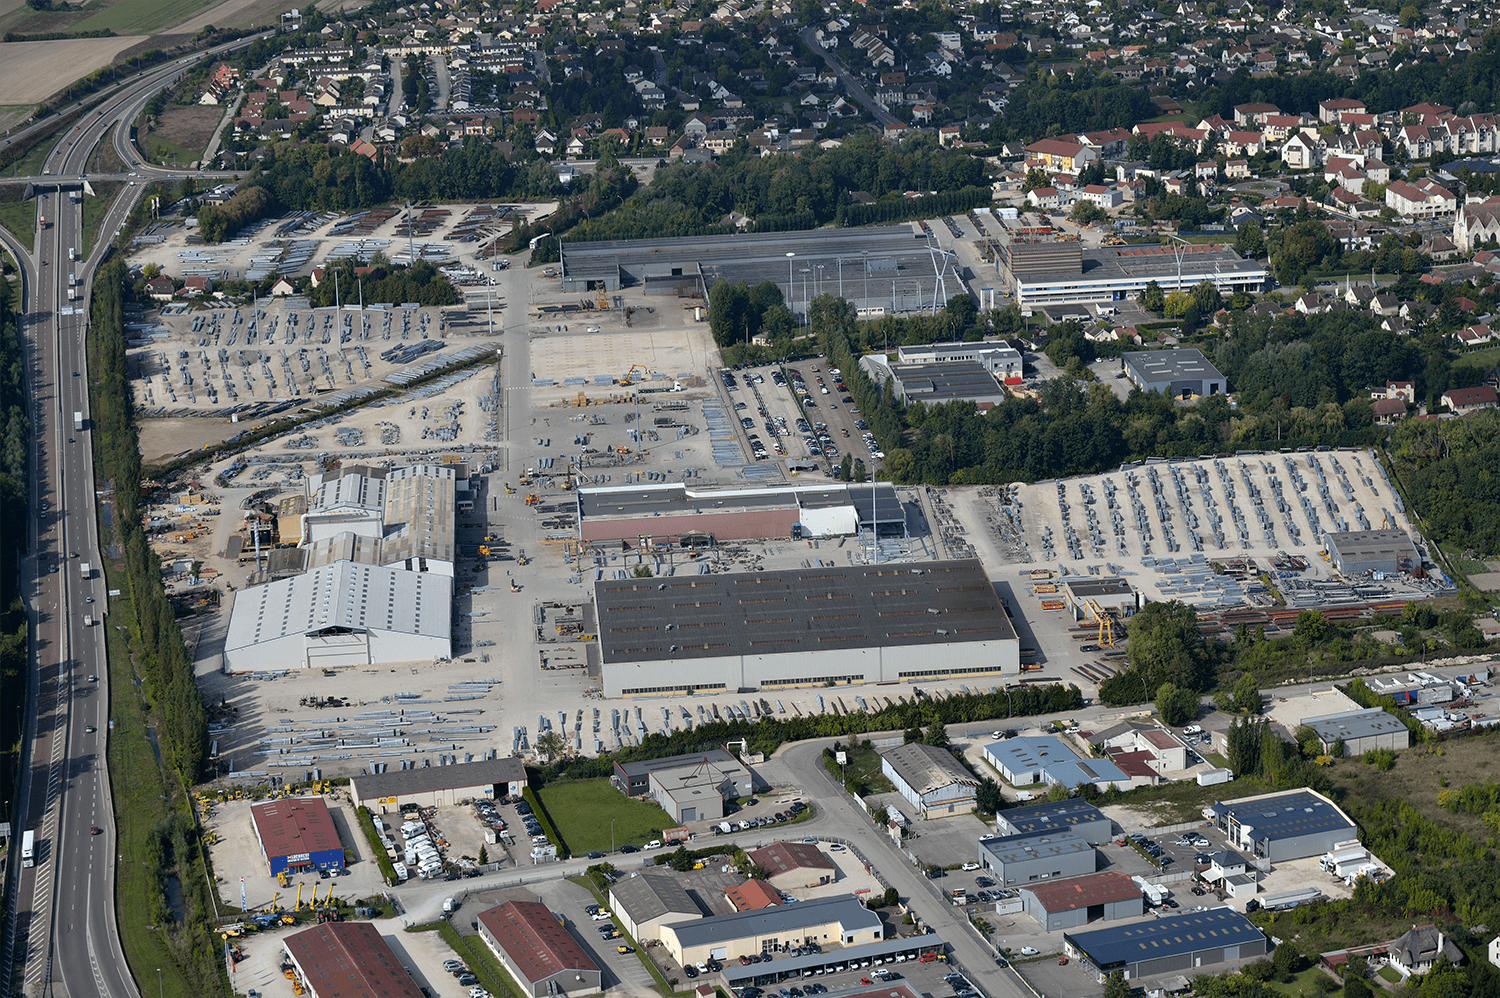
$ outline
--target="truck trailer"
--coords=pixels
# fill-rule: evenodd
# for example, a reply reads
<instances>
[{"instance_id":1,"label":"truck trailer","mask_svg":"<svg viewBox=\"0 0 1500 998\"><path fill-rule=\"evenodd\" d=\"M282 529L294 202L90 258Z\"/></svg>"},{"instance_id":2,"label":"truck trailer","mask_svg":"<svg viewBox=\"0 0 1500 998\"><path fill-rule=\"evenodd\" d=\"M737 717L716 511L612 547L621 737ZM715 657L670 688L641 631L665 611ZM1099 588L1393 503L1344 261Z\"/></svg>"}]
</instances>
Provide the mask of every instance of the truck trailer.
<instances>
[{"instance_id":1,"label":"truck trailer","mask_svg":"<svg viewBox=\"0 0 1500 998\"><path fill-rule=\"evenodd\" d=\"M73 415L73 422L75 431L79 431L81 432L84 426L84 417L82 411L75 411Z\"/></svg>"},{"instance_id":2,"label":"truck trailer","mask_svg":"<svg viewBox=\"0 0 1500 998\"><path fill-rule=\"evenodd\" d=\"M21 849L22 865L25 868L29 868L34 867L35 863L34 840L34 831L28 830L23 833Z\"/></svg>"}]
</instances>

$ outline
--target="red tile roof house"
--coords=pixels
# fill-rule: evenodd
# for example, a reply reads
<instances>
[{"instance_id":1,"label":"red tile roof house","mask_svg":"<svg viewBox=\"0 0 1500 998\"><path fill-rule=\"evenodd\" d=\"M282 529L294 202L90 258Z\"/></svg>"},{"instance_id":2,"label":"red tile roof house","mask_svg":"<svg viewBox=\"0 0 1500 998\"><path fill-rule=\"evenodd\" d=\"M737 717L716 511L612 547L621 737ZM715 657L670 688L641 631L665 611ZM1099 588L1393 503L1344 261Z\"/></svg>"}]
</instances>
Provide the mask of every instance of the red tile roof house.
<instances>
[{"instance_id":1,"label":"red tile roof house","mask_svg":"<svg viewBox=\"0 0 1500 998\"><path fill-rule=\"evenodd\" d=\"M1441 399L1454 413L1465 414L1482 409L1493 408L1497 406L1497 391L1492 387L1486 385L1473 388L1451 389L1441 395Z\"/></svg>"}]
</instances>

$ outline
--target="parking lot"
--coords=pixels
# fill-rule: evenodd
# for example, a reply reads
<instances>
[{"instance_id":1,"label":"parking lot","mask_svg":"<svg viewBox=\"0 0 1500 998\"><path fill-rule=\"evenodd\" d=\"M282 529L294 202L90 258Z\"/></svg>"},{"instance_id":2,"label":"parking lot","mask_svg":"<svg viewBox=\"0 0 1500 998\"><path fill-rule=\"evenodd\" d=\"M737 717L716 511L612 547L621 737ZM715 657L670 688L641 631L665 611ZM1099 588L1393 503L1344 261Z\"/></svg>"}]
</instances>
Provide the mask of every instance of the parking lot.
<instances>
[{"instance_id":1,"label":"parking lot","mask_svg":"<svg viewBox=\"0 0 1500 998\"><path fill-rule=\"evenodd\" d=\"M756 365L721 370L719 378L725 403L735 417L755 460L783 459L788 467L826 471L837 468L846 452L865 467L870 478L883 458L875 445L836 370L823 368L820 361L813 357L784 367L778 364Z\"/></svg>"}]
</instances>

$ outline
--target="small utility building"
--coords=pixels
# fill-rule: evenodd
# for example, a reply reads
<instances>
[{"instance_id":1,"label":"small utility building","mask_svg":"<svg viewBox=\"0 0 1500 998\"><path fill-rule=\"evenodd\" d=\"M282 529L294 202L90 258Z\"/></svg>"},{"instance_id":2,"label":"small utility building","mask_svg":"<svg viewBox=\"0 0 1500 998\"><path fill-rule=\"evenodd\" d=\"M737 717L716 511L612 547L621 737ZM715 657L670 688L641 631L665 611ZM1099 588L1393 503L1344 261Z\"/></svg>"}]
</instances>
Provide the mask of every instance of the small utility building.
<instances>
[{"instance_id":1,"label":"small utility building","mask_svg":"<svg viewBox=\"0 0 1500 998\"><path fill-rule=\"evenodd\" d=\"M378 814L408 803L426 807L454 805L469 799L490 799L521 794L527 785L524 762L516 756L449 765L357 775L351 779L351 793L355 806L365 806Z\"/></svg>"},{"instance_id":2,"label":"small utility building","mask_svg":"<svg viewBox=\"0 0 1500 998\"><path fill-rule=\"evenodd\" d=\"M322 797L305 798L286 798L251 806L251 819L272 876L285 872L292 875L319 870L338 870L344 867L344 854L337 829Z\"/></svg>"},{"instance_id":3,"label":"small utility building","mask_svg":"<svg viewBox=\"0 0 1500 998\"><path fill-rule=\"evenodd\" d=\"M586 994L601 991L601 970L550 910L539 902L508 901L478 914L479 934L528 998L542 998L553 995Z\"/></svg>"},{"instance_id":4,"label":"small utility building","mask_svg":"<svg viewBox=\"0 0 1500 998\"><path fill-rule=\"evenodd\" d=\"M1187 400L1225 393L1226 389L1225 377L1195 348L1173 348L1165 350L1125 352L1122 356L1123 368L1129 380L1144 392L1158 391L1172 398Z\"/></svg>"},{"instance_id":5,"label":"small utility building","mask_svg":"<svg viewBox=\"0 0 1500 998\"><path fill-rule=\"evenodd\" d=\"M980 839L978 846L978 860L982 867L990 871L1002 886L1013 886L1047 880L1082 876L1094 873L1096 868L1096 849L1073 829L1065 828L1057 831Z\"/></svg>"},{"instance_id":6,"label":"small utility building","mask_svg":"<svg viewBox=\"0 0 1500 998\"><path fill-rule=\"evenodd\" d=\"M1375 749L1405 750L1410 744L1410 731L1400 719L1378 707L1305 718L1302 723L1317 735L1324 754L1333 754L1333 748L1338 742L1343 741L1343 756L1354 757Z\"/></svg>"},{"instance_id":7,"label":"small utility building","mask_svg":"<svg viewBox=\"0 0 1500 998\"><path fill-rule=\"evenodd\" d=\"M664 872L644 872L638 875L619 880L610 887L609 895L612 910L630 934L639 940L658 939L660 926L703 916L702 912L674 875Z\"/></svg>"},{"instance_id":8,"label":"small utility building","mask_svg":"<svg viewBox=\"0 0 1500 998\"><path fill-rule=\"evenodd\" d=\"M830 883L837 878L837 867L817 846L810 843L779 841L747 853L752 862L766 870L768 882L782 892Z\"/></svg>"},{"instance_id":9,"label":"small utility building","mask_svg":"<svg viewBox=\"0 0 1500 998\"><path fill-rule=\"evenodd\" d=\"M1225 833L1231 845L1241 852L1275 862L1323 855L1338 845L1358 838L1356 825L1332 801L1308 788L1217 803L1204 810L1204 815Z\"/></svg>"},{"instance_id":10,"label":"small utility building","mask_svg":"<svg viewBox=\"0 0 1500 998\"><path fill-rule=\"evenodd\" d=\"M898 792L916 807L923 818L938 814L950 814L971 809L976 799L978 780L946 749L914 742L889 749L882 753L882 773L893 782Z\"/></svg>"},{"instance_id":11,"label":"small utility building","mask_svg":"<svg viewBox=\"0 0 1500 998\"><path fill-rule=\"evenodd\" d=\"M381 935L370 922L326 922L288 936L283 943L285 954L310 998L422 998L423 992Z\"/></svg>"},{"instance_id":12,"label":"small utility building","mask_svg":"<svg viewBox=\"0 0 1500 998\"><path fill-rule=\"evenodd\" d=\"M1330 563L1343 575L1362 575L1375 572L1394 574L1411 571L1420 566L1420 557L1414 544L1405 531L1388 529L1329 533L1325 537Z\"/></svg>"},{"instance_id":13,"label":"small utility building","mask_svg":"<svg viewBox=\"0 0 1500 998\"><path fill-rule=\"evenodd\" d=\"M1144 899L1140 886L1123 873L1100 872L1091 875L1022 886L1019 891L1025 913L1037 921L1044 931L1072 928L1100 920L1111 920L1142 916L1144 912Z\"/></svg>"},{"instance_id":14,"label":"small utility building","mask_svg":"<svg viewBox=\"0 0 1500 998\"><path fill-rule=\"evenodd\" d=\"M1118 970L1130 981L1178 973L1195 974L1206 968L1230 961L1266 955L1270 947L1265 935L1241 914L1228 908L1217 908L1089 931L1064 934L1064 954L1084 966L1100 982Z\"/></svg>"},{"instance_id":15,"label":"small utility building","mask_svg":"<svg viewBox=\"0 0 1500 998\"><path fill-rule=\"evenodd\" d=\"M1082 783L1091 784L1102 791L1112 784L1123 790L1133 785L1131 779L1116 765L1107 759L1083 759L1053 734L1012 738L986 745L982 750L985 759L1013 785L1020 786L1037 783L1062 784L1072 789Z\"/></svg>"},{"instance_id":16,"label":"small utility building","mask_svg":"<svg viewBox=\"0 0 1500 998\"><path fill-rule=\"evenodd\" d=\"M1002 810L996 816L996 830L1001 837L1045 834L1063 829L1071 829L1088 843L1098 846L1109 842L1113 836L1113 822L1093 805L1080 798L1070 798L1062 801L1049 801L1021 807Z\"/></svg>"}]
</instances>

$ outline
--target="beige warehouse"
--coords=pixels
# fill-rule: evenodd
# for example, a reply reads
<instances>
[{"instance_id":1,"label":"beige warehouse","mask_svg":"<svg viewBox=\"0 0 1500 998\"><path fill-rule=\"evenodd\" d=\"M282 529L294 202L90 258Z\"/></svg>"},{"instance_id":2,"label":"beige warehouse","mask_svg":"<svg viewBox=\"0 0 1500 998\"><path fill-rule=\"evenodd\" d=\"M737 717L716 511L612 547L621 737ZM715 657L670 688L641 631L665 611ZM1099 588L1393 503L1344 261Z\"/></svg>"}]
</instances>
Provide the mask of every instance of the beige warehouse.
<instances>
[{"instance_id":1,"label":"beige warehouse","mask_svg":"<svg viewBox=\"0 0 1500 998\"><path fill-rule=\"evenodd\" d=\"M797 904L757 909L662 926L661 942L680 964L694 964L712 959L722 962L815 942L824 948L858 946L883 940L883 929L878 915L870 911L852 894L804 901Z\"/></svg>"},{"instance_id":2,"label":"beige warehouse","mask_svg":"<svg viewBox=\"0 0 1500 998\"><path fill-rule=\"evenodd\" d=\"M660 939L662 926L702 917L702 912L675 877L669 874L652 872L626 878L612 885L609 894L612 911L629 933L639 941Z\"/></svg>"}]
</instances>

